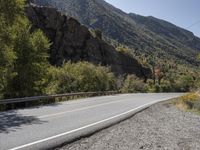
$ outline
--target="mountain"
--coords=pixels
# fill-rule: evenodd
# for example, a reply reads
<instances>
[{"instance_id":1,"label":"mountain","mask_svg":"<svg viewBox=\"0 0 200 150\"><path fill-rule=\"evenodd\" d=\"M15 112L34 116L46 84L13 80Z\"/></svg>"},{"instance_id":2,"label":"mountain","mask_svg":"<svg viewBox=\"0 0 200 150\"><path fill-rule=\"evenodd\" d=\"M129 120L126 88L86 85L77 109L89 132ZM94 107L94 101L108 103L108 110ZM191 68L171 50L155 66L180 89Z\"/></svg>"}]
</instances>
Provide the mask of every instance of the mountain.
<instances>
[{"instance_id":1,"label":"mountain","mask_svg":"<svg viewBox=\"0 0 200 150\"><path fill-rule=\"evenodd\" d=\"M136 53L140 53L145 54L146 57L150 55L158 57L160 59L164 59L169 61L173 61L180 64L185 64L194 66L198 66L200 63L196 59L197 54L200 52L200 39L190 32L186 30L176 26L168 22L152 17L146 17L138 15L132 13L128 14L114 7L106 2L102 0L32 0L35 4L45 6L53 7L58 9L63 13L73 17L80 21L83 24L90 28L97 29L101 30L106 38L108 38L127 46L134 50Z\"/></svg>"},{"instance_id":2,"label":"mountain","mask_svg":"<svg viewBox=\"0 0 200 150\"><path fill-rule=\"evenodd\" d=\"M64 62L69 61L74 62L83 61L87 61L97 65L100 64L104 66L110 66L112 71L117 75L131 74L135 74L139 77L147 79L151 74L151 70L142 66L138 61L131 56L125 53L119 52L112 46L107 43L101 39L101 33L96 33L94 37L88 29L88 28L82 25L75 19L62 14L53 8L32 6L28 6L26 9L26 15L32 23L32 30L41 29L46 35L49 39L52 44L50 50L50 61L52 65L61 66Z\"/></svg>"},{"instance_id":3,"label":"mountain","mask_svg":"<svg viewBox=\"0 0 200 150\"><path fill-rule=\"evenodd\" d=\"M194 49L200 50L200 38L193 36L195 35L191 32L176 26L176 25L173 24L168 22L151 16L147 17L131 13L128 15L134 19L137 23L145 28L146 28L160 36L164 37L170 41L174 40L179 42L184 45L185 45Z\"/></svg>"}]
</instances>

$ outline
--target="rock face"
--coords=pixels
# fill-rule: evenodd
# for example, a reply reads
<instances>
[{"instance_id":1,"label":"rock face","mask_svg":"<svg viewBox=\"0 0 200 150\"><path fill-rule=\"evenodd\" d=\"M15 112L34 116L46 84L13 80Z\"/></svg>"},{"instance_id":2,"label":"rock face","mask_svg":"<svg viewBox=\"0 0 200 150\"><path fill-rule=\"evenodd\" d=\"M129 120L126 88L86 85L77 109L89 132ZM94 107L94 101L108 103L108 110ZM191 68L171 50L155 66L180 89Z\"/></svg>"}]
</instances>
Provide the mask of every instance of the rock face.
<instances>
[{"instance_id":1,"label":"rock face","mask_svg":"<svg viewBox=\"0 0 200 150\"><path fill-rule=\"evenodd\" d=\"M43 6L48 6L53 7L70 16L75 18L81 23L90 28L96 29L100 29L103 33L103 35L107 37L131 48L135 50L135 52L141 53L145 55L157 55L160 59L170 61L176 61L176 63L196 66L200 65L199 61L196 60L196 56L200 51L200 38L197 37L192 33L174 25L170 23L156 18L150 17L145 17L134 14L128 14L116 8L108 3L104 0L32 0L35 4Z\"/></svg>"},{"instance_id":2,"label":"rock face","mask_svg":"<svg viewBox=\"0 0 200 150\"><path fill-rule=\"evenodd\" d=\"M52 43L50 53L50 60L51 64L56 65L61 65L65 62L69 60L73 62L82 61L87 61L96 64L100 64L106 66L110 66L112 71L118 75L129 74L135 74L140 77L147 78L151 73L150 69L142 67L142 65L138 63L139 62L127 54L121 53L116 51L115 48L105 42L99 38L93 37L89 30L84 26L82 25L75 19L62 14L53 8L32 6L28 6L26 10L27 16L32 23L33 24L32 29L41 29L45 33Z\"/></svg>"}]
</instances>

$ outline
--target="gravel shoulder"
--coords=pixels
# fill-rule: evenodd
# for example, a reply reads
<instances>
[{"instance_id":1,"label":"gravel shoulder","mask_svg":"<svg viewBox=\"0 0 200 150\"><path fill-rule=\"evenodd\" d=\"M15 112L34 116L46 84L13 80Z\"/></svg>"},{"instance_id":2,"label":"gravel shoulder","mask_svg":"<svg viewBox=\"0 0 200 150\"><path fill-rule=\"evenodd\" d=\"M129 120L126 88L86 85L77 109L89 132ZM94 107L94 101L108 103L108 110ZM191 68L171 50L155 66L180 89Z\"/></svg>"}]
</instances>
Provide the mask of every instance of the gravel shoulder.
<instances>
[{"instance_id":1,"label":"gravel shoulder","mask_svg":"<svg viewBox=\"0 0 200 150\"><path fill-rule=\"evenodd\" d=\"M178 109L172 104L169 102L163 102L152 106L143 111L138 113L131 118L111 127L107 128L86 138L84 138L57 149L58 150L137 150L141 149L146 150L200 150L200 116L192 113L182 111Z\"/></svg>"}]
</instances>

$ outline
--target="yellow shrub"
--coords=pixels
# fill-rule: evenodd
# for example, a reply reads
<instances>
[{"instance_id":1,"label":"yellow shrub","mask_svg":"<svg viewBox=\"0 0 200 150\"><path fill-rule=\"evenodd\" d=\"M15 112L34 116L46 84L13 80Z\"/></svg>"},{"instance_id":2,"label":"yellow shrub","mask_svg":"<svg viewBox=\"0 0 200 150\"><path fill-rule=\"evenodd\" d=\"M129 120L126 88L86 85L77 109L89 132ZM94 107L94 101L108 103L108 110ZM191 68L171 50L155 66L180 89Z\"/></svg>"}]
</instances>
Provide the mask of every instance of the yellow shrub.
<instances>
[{"instance_id":1,"label":"yellow shrub","mask_svg":"<svg viewBox=\"0 0 200 150\"><path fill-rule=\"evenodd\" d=\"M180 99L182 102L186 102L190 101L191 102L198 101L199 100L199 96L195 93L190 93L188 94L187 94L183 96L180 97Z\"/></svg>"}]
</instances>

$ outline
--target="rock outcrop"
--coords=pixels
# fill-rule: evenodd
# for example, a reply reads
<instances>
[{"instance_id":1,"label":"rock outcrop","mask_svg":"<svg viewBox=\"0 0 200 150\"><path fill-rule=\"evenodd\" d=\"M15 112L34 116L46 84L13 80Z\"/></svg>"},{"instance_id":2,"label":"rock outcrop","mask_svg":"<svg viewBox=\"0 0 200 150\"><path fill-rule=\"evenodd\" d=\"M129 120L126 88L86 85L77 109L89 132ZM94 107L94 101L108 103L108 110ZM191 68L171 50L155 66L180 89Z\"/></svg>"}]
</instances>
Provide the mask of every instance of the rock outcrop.
<instances>
[{"instance_id":1,"label":"rock outcrop","mask_svg":"<svg viewBox=\"0 0 200 150\"><path fill-rule=\"evenodd\" d=\"M118 75L129 74L136 74L137 76L147 78L151 73L150 69L142 67L142 65L136 60L130 56L126 54L122 53L116 51L115 48L105 42L101 39L93 36L90 32L86 27L82 25L75 19L62 14L54 8L33 6L28 6L26 10L27 16L32 23L32 29L41 29L45 33L52 43L50 53L50 60L51 64L56 65L61 65L65 62L69 60L73 62L82 61L87 61L96 64L100 64L106 66L110 66L112 71Z\"/></svg>"},{"instance_id":2,"label":"rock outcrop","mask_svg":"<svg viewBox=\"0 0 200 150\"><path fill-rule=\"evenodd\" d=\"M59 10L63 13L75 18L82 24L88 27L93 29L97 29L101 30L104 36L108 38L118 42L131 48L137 53L144 55L151 56L157 56L160 60L164 61L173 62L180 65L186 65L190 67L198 67L200 63L196 58L196 57L200 51L200 38L197 37L192 33L173 24L166 21L162 20L152 17L146 17L138 15L132 13L128 14L106 2L106 0L32 0L32 2L38 5L42 6L46 6L55 8Z\"/></svg>"}]
</instances>

